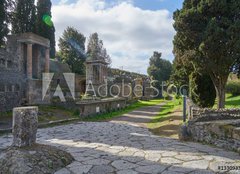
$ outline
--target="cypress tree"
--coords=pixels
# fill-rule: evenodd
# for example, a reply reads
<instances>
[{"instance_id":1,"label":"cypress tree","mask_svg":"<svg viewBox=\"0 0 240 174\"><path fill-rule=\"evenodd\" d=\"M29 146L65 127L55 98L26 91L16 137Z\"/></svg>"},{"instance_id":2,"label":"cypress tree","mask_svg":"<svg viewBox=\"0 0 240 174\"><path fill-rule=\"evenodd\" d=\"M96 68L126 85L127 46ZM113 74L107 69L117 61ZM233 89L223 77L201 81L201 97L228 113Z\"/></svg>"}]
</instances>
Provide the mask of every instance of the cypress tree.
<instances>
[{"instance_id":1,"label":"cypress tree","mask_svg":"<svg viewBox=\"0 0 240 174\"><path fill-rule=\"evenodd\" d=\"M10 22L11 16L10 12L8 11L12 10L13 5L13 1L11 0L0 0L0 47L4 46L5 44L5 38L9 32L9 30L8 26Z\"/></svg>"},{"instance_id":2,"label":"cypress tree","mask_svg":"<svg viewBox=\"0 0 240 174\"><path fill-rule=\"evenodd\" d=\"M6 0L0 0L0 48L3 44L4 46L4 38L7 34L8 33L8 29L6 21Z\"/></svg>"},{"instance_id":3,"label":"cypress tree","mask_svg":"<svg viewBox=\"0 0 240 174\"><path fill-rule=\"evenodd\" d=\"M12 17L13 15L12 24L12 32L13 34L29 32L35 32L36 11L36 9L34 4L34 0L17 0L16 3L16 5Z\"/></svg>"},{"instance_id":4,"label":"cypress tree","mask_svg":"<svg viewBox=\"0 0 240 174\"><path fill-rule=\"evenodd\" d=\"M38 0L37 5L37 14L36 29L36 33L41 36L49 39L50 41L50 46L51 48L50 53L50 57L53 58L55 57L55 51L56 53L55 46L55 28L53 23L51 19L51 8L52 4L50 0Z\"/></svg>"}]
</instances>

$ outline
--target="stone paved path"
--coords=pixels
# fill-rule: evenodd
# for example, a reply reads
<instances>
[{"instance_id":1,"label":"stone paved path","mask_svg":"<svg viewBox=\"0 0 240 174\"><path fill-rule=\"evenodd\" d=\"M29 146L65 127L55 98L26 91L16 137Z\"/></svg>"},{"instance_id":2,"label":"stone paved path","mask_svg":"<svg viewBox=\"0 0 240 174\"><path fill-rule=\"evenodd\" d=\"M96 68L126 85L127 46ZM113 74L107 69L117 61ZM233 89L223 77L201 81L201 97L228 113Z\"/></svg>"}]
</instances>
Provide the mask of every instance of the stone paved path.
<instances>
[{"instance_id":1,"label":"stone paved path","mask_svg":"<svg viewBox=\"0 0 240 174\"><path fill-rule=\"evenodd\" d=\"M215 173L220 172L217 166L240 166L240 158L239 154L208 146L195 143L183 143L173 139L164 138L152 135L146 128L139 126L134 120L129 123L127 120L118 122L115 120L111 122L82 122L38 130L38 142L56 146L69 152L73 155L76 161L60 171L56 172L56 174L79 174L83 173L98 174L105 174L112 173L123 174L148 173L179 174L190 173L194 174ZM0 148L4 148L11 144L12 139L12 135L5 135L0 137ZM231 172L223 171L226 173L240 173L240 170L236 170ZM157 112L157 108L152 108L152 112ZM144 109L136 110L136 112L140 111L143 113ZM150 108L146 108L146 112L148 112Z\"/></svg>"}]
</instances>

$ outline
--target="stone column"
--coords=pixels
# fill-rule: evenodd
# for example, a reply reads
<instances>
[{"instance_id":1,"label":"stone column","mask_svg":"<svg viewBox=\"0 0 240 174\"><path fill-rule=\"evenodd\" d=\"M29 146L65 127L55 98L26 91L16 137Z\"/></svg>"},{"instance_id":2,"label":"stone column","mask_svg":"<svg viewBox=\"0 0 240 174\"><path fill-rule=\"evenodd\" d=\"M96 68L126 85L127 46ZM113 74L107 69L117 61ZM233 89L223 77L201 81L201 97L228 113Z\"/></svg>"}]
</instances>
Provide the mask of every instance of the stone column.
<instances>
[{"instance_id":1,"label":"stone column","mask_svg":"<svg viewBox=\"0 0 240 174\"><path fill-rule=\"evenodd\" d=\"M50 49L48 48L46 48L45 57L45 73L49 73L49 69L50 67L49 63L50 59Z\"/></svg>"},{"instance_id":2,"label":"stone column","mask_svg":"<svg viewBox=\"0 0 240 174\"><path fill-rule=\"evenodd\" d=\"M33 58L32 53L32 44L30 43L28 44L27 45L27 77L30 79L32 79L32 56Z\"/></svg>"},{"instance_id":3,"label":"stone column","mask_svg":"<svg viewBox=\"0 0 240 174\"><path fill-rule=\"evenodd\" d=\"M37 62L38 60L37 66L37 70L38 78L41 78L41 63L40 59L41 61L40 56L40 49L38 45L37 54L36 52L37 58Z\"/></svg>"},{"instance_id":4,"label":"stone column","mask_svg":"<svg viewBox=\"0 0 240 174\"><path fill-rule=\"evenodd\" d=\"M38 107L20 107L18 108L14 108L13 111L13 126L12 130L13 134L13 142L12 146L17 147L33 146L36 142L36 137L38 125Z\"/></svg>"}]
</instances>

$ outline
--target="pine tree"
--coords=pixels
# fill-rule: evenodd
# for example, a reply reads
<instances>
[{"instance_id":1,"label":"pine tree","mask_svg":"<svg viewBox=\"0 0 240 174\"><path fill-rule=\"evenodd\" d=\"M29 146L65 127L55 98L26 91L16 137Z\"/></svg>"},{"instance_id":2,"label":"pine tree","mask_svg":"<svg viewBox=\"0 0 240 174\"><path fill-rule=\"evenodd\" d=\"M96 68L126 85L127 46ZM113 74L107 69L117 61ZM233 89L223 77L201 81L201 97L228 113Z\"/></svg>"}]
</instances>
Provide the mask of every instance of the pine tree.
<instances>
[{"instance_id":1,"label":"pine tree","mask_svg":"<svg viewBox=\"0 0 240 174\"><path fill-rule=\"evenodd\" d=\"M36 9L34 4L34 0L17 0L16 3L16 5L12 17L13 15L12 24L12 32L13 34L29 32L35 32L36 13Z\"/></svg>"},{"instance_id":2,"label":"pine tree","mask_svg":"<svg viewBox=\"0 0 240 174\"><path fill-rule=\"evenodd\" d=\"M94 33L90 36L88 45L87 50L87 55L88 59L97 60L102 60L109 64L111 63L111 59L109 55L108 56L106 48L104 48L103 41L99 39L98 34L96 33Z\"/></svg>"},{"instance_id":3,"label":"pine tree","mask_svg":"<svg viewBox=\"0 0 240 174\"><path fill-rule=\"evenodd\" d=\"M62 36L59 40L59 49L60 47L59 55L64 63L67 63L73 72L81 75L85 74L85 68L84 63L86 59L85 56L85 43L86 39L84 35L80 33L77 29L70 27L69 27L65 30L64 31Z\"/></svg>"},{"instance_id":4,"label":"pine tree","mask_svg":"<svg viewBox=\"0 0 240 174\"><path fill-rule=\"evenodd\" d=\"M50 52L50 57L53 58L55 57L56 50L55 49L55 28L53 23L51 19L52 15L51 14L51 8L52 4L50 0L38 0L37 5L37 14L36 29L36 33L41 36L49 39L50 41L50 45L51 49Z\"/></svg>"}]
</instances>

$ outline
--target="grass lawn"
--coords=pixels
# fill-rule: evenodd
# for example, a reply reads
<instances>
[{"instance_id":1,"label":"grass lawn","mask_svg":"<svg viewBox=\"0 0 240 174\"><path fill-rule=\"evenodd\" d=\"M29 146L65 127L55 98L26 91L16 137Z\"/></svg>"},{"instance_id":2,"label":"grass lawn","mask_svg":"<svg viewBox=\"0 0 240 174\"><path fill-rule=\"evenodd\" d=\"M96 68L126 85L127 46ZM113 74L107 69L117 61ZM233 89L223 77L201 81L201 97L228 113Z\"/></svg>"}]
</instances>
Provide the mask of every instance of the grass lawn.
<instances>
[{"instance_id":1,"label":"grass lawn","mask_svg":"<svg viewBox=\"0 0 240 174\"><path fill-rule=\"evenodd\" d=\"M149 128L155 127L160 121L161 123L161 120L169 116L169 114L170 114L179 109L182 107L182 99L173 99L175 100L167 101L165 105L162 106L160 111L158 115L155 116L151 123L149 123Z\"/></svg>"},{"instance_id":2,"label":"grass lawn","mask_svg":"<svg viewBox=\"0 0 240 174\"><path fill-rule=\"evenodd\" d=\"M227 93L226 100L226 108L240 108L240 96L234 96L234 97L228 94Z\"/></svg>"},{"instance_id":3,"label":"grass lawn","mask_svg":"<svg viewBox=\"0 0 240 174\"><path fill-rule=\"evenodd\" d=\"M84 119L84 121L103 121L111 119L111 118L119 116L125 114L134 110L138 108L144 107L147 106L151 106L159 104L165 100L162 99L154 99L156 100L144 101L139 101L130 105L127 107L121 110L117 111L115 111L108 113L97 115L93 117Z\"/></svg>"},{"instance_id":4,"label":"grass lawn","mask_svg":"<svg viewBox=\"0 0 240 174\"><path fill-rule=\"evenodd\" d=\"M225 108L229 109L236 108L240 108L240 96L233 96L230 94L226 94L226 97ZM217 107L217 99L214 106L214 109L218 108Z\"/></svg>"}]
</instances>

